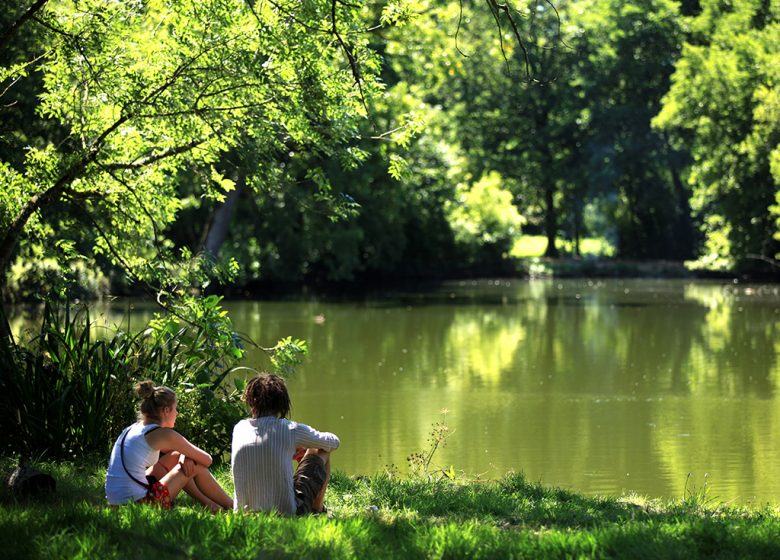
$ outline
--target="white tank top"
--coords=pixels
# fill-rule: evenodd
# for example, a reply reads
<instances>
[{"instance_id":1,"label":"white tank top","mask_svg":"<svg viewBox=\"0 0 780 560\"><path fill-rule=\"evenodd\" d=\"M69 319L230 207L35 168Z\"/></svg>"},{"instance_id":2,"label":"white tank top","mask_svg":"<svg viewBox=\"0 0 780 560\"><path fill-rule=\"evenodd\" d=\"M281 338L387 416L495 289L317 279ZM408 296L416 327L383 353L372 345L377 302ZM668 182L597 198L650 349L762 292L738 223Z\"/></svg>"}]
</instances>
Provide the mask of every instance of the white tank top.
<instances>
[{"instance_id":1,"label":"white tank top","mask_svg":"<svg viewBox=\"0 0 780 560\"><path fill-rule=\"evenodd\" d=\"M118 505L142 499L146 496L146 488L128 476L128 471L136 480L146 483L146 469L158 462L160 454L159 450L152 449L146 441L145 435L154 428L159 428L158 424L144 424L138 422L125 429L114 444L111 454L105 484L106 497L110 505ZM124 468L122 462L121 445L126 432L127 436L124 440Z\"/></svg>"}]
</instances>

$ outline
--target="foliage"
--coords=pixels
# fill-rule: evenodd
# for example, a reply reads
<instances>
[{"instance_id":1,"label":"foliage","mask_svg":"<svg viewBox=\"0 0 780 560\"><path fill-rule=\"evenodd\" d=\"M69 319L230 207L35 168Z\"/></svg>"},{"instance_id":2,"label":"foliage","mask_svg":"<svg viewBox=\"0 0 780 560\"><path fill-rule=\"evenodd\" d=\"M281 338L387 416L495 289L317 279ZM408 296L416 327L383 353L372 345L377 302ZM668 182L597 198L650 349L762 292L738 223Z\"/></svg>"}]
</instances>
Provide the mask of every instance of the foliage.
<instances>
[{"instance_id":1,"label":"foliage","mask_svg":"<svg viewBox=\"0 0 780 560\"><path fill-rule=\"evenodd\" d=\"M391 558L508 558L613 557L650 558L774 557L778 555L779 514L773 506L744 507L711 503L693 503L689 500L665 502L634 497L591 497L530 482L521 474L509 474L496 481L426 481L378 475L352 478L335 471L328 491L329 516L287 518L271 514L229 514L213 516L186 497L177 500L177 507L168 512L145 506L104 507L104 460L43 466L59 479L57 495L37 501L19 501L0 493L0 545L11 558L74 557L129 558L152 555L160 559L192 556L214 558L300 557L361 558L381 556ZM233 486L228 468L216 472L218 480L229 492Z\"/></svg>"},{"instance_id":2,"label":"foliage","mask_svg":"<svg viewBox=\"0 0 780 560\"><path fill-rule=\"evenodd\" d=\"M178 315L157 316L148 327L134 334L107 328L102 333L91 320L88 308L65 305L61 308L50 301L45 308L40 334L23 347L5 343L2 347L5 368L0 379L0 400L6 413L2 416L0 428L9 435L2 453L19 452L29 457L40 454L63 457L91 451L106 452L121 429L132 421L134 397L130 389L136 381L149 378L176 391L181 403L177 428L196 444L210 451L219 459L228 449L232 427L246 412L240 400L244 383L241 378L229 379L249 369L237 365L243 354L243 341L233 331L217 296L192 299L200 308L187 314L199 321L195 324L184 322ZM288 374L293 371L306 347L302 341L282 340L272 351L274 362Z\"/></svg>"},{"instance_id":3,"label":"foliage","mask_svg":"<svg viewBox=\"0 0 780 560\"><path fill-rule=\"evenodd\" d=\"M320 161L304 151L292 153L284 165L291 180L274 187L268 187L245 199L248 204L238 207L222 251L241 263L239 282L251 283L257 280L287 282L350 281L366 275L402 275L437 270L451 262L453 237L443 208L453 193L458 158L455 148L441 138L442 111L422 104L405 82L388 87L385 95L373 105L372 122L363 123L360 129L361 141L353 152L354 165L346 165L341 161ZM310 169L318 164L322 172L321 177L349 210L349 215L335 216L311 186ZM187 210L187 216L204 215L206 207ZM195 243L199 232L193 230L184 242ZM378 135L376 129L389 131Z\"/></svg>"},{"instance_id":4,"label":"foliage","mask_svg":"<svg viewBox=\"0 0 780 560\"><path fill-rule=\"evenodd\" d=\"M74 267L100 268L115 289L146 282L168 305L214 283L255 289L258 281L296 282L343 281L458 272L464 264L478 268L505 258L520 233L514 225L498 235L493 221L470 215L456 201L496 172L519 215L525 218L524 233L546 235L546 256L557 256L560 246L579 257L585 237L606 237L621 258L692 258L704 238L702 265L725 268L748 256L773 258L779 237L776 57L777 9L774 3L675 2L671 0L497 3L401 0L367 6L331 0L265 3L240 0L112 2L50 0L15 34L8 35L0 56L0 283L18 297L33 294L40 281L60 289L75 276ZM237 201L223 241L207 244L224 210ZM6 29L18 20L25 6L15 6L0 15L0 27Z\"/></svg>"},{"instance_id":5,"label":"foliage","mask_svg":"<svg viewBox=\"0 0 780 560\"><path fill-rule=\"evenodd\" d=\"M688 156L683 145L673 149L667 138L651 127L652 120L660 109L662 97L668 90L684 31L678 3L666 0L644 0L635 2L595 2L577 8L576 21L582 26L583 34L574 40L584 56L578 66L578 83L586 104L579 103L580 115L586 130L584 171L590 182L589 193L616 200L611 219L617 227L617 250L619 257L688 259L693 253L692 219L689 202L690 194L681 182Z\"/></svg>"},{"instance_id":6,"label":"foliage","mask_svg":"<svg viewBox=\"0 0 780 560\"><path fill-rule=\"evenodd\" d=\"M690 20L691 34L673 76L673 82L654 125L673 134L677 143L690 149L694 160L688 181L693 191L693 208L703 216L702 226L706 241L701 262L721 268L730 267L750 257L773 258L780 250L776 237L778 232L776 199L780 190L780 169L777 165L780 142L780 98L778 92L778 65L780 58L780 10L777 3L738 2L726 5L715 1L703 1L701 13Z\"/></svg>"},{"instance_id":7,"label":"foliage","mask_svg":"<svg viewBox=\"0 0 780 560\"><path fill-rule=\"evenodd\" d=\"M39 103L6 139L3 154L23 150L26 157L0 161L0 278L5 286L7 269L20 240L29 238L48 246L63 232L56 224L78 220L83 227L73 232L76 252L100 257L123 269L134 281L143 281L167 289L184 280L174 274L188 255L177 251L164 236L164 229L175 220L183 204L177 194L178 171L185 167L205 173L209 179L198 185L199 195L221 201L234 184L214 167L224 154L241 143L251 144L259 181L274 182L284 175L276 164L291 148L333 158L350 149L368 101L382 90L375 79L378 64L360 31L359 9L345 3L318 2L269 4L235 1L78 2L49 2L25 25L34 27L37 41L19 48L21 33L2 61L5 94L16 96L15 84L22 81ZM66 129L63 142L45 134L32 146L29 131ZM320 197L330 196L327 182L318 182ZM41 80L31 80L30 67ZM10 23L21 14L11 12Z\"/></svg>"},{"instance_id":8,"label":"foliage","mask_svg":"<svg viewBox=\"0 0 780 560\"><path fill-rule=\"evenodd\" d=\"M11 266L8 277L7 296L11 301L29 301L40 297L42 293L52 293L62 298L87 300L99 298L107 292L109 287L108 279L94 263L84 259L75 259L69 262L48 255L39 244L25 244L18 259Z\"/></svg>"},{"instance_id":9,"label":"foliage","mask_svg":"<svg viewBox=\"0 0 780 560\"><path fill-rule=\"evenodd\" d=\"M472 185L460 185L456 192L456 197L448 209L448 218L457 243L464 251L466 264L483 263L491 264L506 259L513 241L520 233L520 228L524 221L518 212L512 201L512 195L503 185L502 177L496 172L491 172Z\"/></svg>"},{"instance_id":10,"label":"foliage","mask_svg":"<svg viewBox=\"0 0 780 560\"><path fill-rule=\"evenodd\" d=\"M95 339L87 309L71 315L69 306L61 314L55 306L46 305L41 330L28 349L4 343L0 347L4 366L0 380L0 397L4 413L0 419L2 430L5 434L3 453L20 452L26 456L42 454L62 457L77 456L88 450L106 450L109 438L124 426L132 416L131 380L140 374L141 368L136 352L140 338L120 334L108 339Z\"/></svg>"},{"instance_id":11,"label":"foliage","mask_svg":"<svg viewBox=\"0 0 780 560\"><path fill-rule=\"evenodd\" d=\"M625 257L686 257L692 252L691 220L686 189L678 188L685 155L672 150L662 136L649 127L660 106L660 99L667 90L682 31L675 2L660 0L651 2L554 3L534 2L520 6L514 20L505 10L491 14L470 3L443 2L431 6L434 22L421 18L413 22L416 37L388 44L389 64L411 91L424 88L423 101L443 108L446 136L464 155L463 168L475 178L494 172L501 174L527 224L525 231L547 235L547 256L558 255L556 238L562 235L574 241L574 252L579 254L579 239L589 235L606 235L611 225L619 254ZM523 50L510 40L514 24L525 41ZM448 23L457 30L454 53L451 37L444 37ZM608 222L609 226L595 229L598 221Z\"/></svg>"},{"instance_id":12,"label":"foliage","mask_svg":"<svg viewBox=\"0 0 780 560\"><path fill-rule=\"evenodd\" d=\"M286 337L278 342L276 346L270 349L270 355L271 363L275 371L282 375L289 375L293 373L298 366L302 363L303 357L307 354L308 350L306 341L299 339L294 339L291 337Z\"/></svg>"}]
</instances>

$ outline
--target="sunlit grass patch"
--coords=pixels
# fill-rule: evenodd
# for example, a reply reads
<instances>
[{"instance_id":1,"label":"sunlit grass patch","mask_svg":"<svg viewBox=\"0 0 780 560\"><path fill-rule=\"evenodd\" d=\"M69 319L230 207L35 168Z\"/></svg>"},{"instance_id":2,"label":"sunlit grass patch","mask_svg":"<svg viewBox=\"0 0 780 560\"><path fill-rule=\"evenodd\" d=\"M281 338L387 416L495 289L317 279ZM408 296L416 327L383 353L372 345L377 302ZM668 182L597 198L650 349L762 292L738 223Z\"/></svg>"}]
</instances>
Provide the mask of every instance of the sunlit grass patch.
<instances>
[{"instance_id":1,"label":"sunlit grass patch","mask_svg":"<svg viewBox=\"0 0 780 560\"><path fill-rule=\"evenodd\" d=\"M7 558L151 558L155 560L190 558L218 559L295 558L509 558L615 557L642 558L780 557L780 511L777 507L749 508L682 499L668 502L633 496L620 498L583 496L575 492L529 482L522 473L511 473L496 481L414 477L402 478L386 474L354 478L335 472L327 499L330 515L289 518L274 514L225 512L214 516L185 496L171 512L136 504L112 509L105 505L102 486L103 460L89 461L79 464L43 465L59 479L57 494L36 500L20 499L0 490L0 549ZM231 491L229 468L216 469L216 477ZM0 459L0 470L7 470L11 461Z\"/></svg>"},{"instance_id":2,"label":"sunlit grass patch","mask_svg":"<svg viewBox=\"0 0 780 560\"><path fill-rule=\"evenodd\" d=\"M516 258L524 258L541 256L544 254L547 244L546 236L538 236L522 235L515 240L510 251L510 256Z\"/></svg>"},{"instance_id":3,"label":"sunlit grass patch","mask_svg":"<svg viewBox=\"0 0 780 560\"><path fill-rule=\"evenodd\" d=\"M514 258L526 258L543 256L547 246L547 240L545 236L541 236L523 235L515 240L509 255ZM584 238L580 240L580 251L582 255L605 256L605 257L614 256L615 250L613 245L603 238ZM574 254L574 242L570 240L557 239L557 247L560 252L565 255L570 255Z\"/></svg>"}]
</instances>

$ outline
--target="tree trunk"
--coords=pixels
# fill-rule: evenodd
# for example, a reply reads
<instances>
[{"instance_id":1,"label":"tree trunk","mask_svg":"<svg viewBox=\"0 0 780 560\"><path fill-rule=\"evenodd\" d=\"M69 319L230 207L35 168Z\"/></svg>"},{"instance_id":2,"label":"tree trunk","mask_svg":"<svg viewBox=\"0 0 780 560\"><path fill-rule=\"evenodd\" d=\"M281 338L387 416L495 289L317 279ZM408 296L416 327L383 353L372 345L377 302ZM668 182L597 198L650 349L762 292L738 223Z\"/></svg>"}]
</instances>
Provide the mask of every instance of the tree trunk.
<instances>
[{"instance_id":1,"label":"tree trunk","mask_svg":"<svg viewBox=\"0 0 780 560\"><path fill-rule=\"evenodd\" d=\"M677 196L677 218L675 224L674 233L677 240L676 247L676 256L681 259L692 258L694 253L693 240L693 226L691 216L691 208L688 194L685 189L676 166L670 162L670 168L675 192Z\"/></svg>"},{"instance_id":2,"label":"tree trunk","mask_svg":"<svg viewBox=\"0 0 780 560\"><path fill-rule=\"evenodd\" d=\"M576 204L574 219L574 253L577 258L581 257L581 249L580 245L581 235L581 216L580 205Z\"/></svg>"},{"instance_id":3,"label":"tree trunk","mask_svg":"<svg viewBox=\"0 0 780 560\"><path fill-rule=\"evenodd\" d=\"M583 207L582 200L585 197L579 191L576 186L570 184L566 190L567 206L566 204L568 215L567 219L569 235L572 245L571 254L576 258L581 258L581 252L582 220Z\"/></svg>"},{"instance_id":4,"label":"tree trunk","mask_svg":"<svg viewBox=\"0 0 780 560\"><path fill-rule=\"evenodd\" d=\"M556 246L557 218L554 203L554 186L550 180L546 179L544 184L545 198L545 231L547 239L547 245L544 256L547 257L558 257L559 253Z\"/></svg>"},{"instance_id":5,"label":"tree trunk","mask_svg":"<svg viewBox=\"0 0 780 560\"><path fill-rule=\"evenodd\" d=\"M5 290L4 281L3 284L0 288L0 344L4 344L8 343L12 347L15 343L14 339L7 316L7 311L5 307L5 302L3 297Z\"/></svg>"},{"instance_id":6,"label":"tree trunk","mask_svg":"<svg viewBox=\"0 0 780 560\"><path fill-rule=\"evenodd\" d=\"M216 259L227 236L230 226L238 201L242 195L246 185L246 174L242 169L236 178L235 187L227 196L224 202L215 212L210 224L204 245L204 251Z\"/></svg>"}]
</instances>

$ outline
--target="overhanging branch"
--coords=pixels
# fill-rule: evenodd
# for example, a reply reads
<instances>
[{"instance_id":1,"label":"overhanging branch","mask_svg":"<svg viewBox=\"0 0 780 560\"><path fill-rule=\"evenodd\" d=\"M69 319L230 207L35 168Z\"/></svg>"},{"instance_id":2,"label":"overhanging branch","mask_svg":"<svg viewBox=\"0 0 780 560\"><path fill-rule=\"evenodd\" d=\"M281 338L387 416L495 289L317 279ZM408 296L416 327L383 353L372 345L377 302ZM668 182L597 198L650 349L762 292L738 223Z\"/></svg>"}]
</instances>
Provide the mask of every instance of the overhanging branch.
<instances>
[{"instance_id":1,"label":"overhanging branch","mask_svg":"<svg viewBox=\"0 0 780 560\"><path fill-rule=\"evenodd\" d=\"M337 16L336 11L338 0L331 0L331 32L336 38L341 48L344 52L348 60L352 74L358 89L362 104L368 116L370 113L365 99L362 80L359 67L357 60L352 51L343 39L338 30L337 23Z\"/></svg>"},{"instance_id":2,"label":"overhanging branch","mask_svg":"<svg viewBox=\"0 0 780 560\"><path fill-rule=\"evenodd\" d=\"M502 53L506 59L504 51L503 40L499 17L499 13L503 12L507 18L511 27L516 40L522 51L524 60L527 79L531 80L532 77L528 52L512 14L508 3L500 4L495 0L486 0L493 14L499 28L499 35L501 43L501 47Z\"/></svg>"},{"instance_id":3,"label":"overhanging branch","mask_svg":"<svg viewBox=\"0 0 780 560\"><path fill-rule=\"evenodd\" d=\"M131 162L118 162L100 165L102 168L109 172L116 170L138 169L152 164L161 160L188 152L207 141L211 136L195 140L187 144L166 150L162 152L139 158Z\"/></svg>"},{"instance_id":4,"label":"overhanging branch","mask_svg":"<svg viewBox=\"0 0 780 560\"><path fill-rule=\"evenodd\" d=\"M36 0L36 2L32 5L17 19L0 35L0 50L5 50L7 47L9 42L22 26L27 21L33 17L47 2L49 0Z\"/></svg>"}]
</instances>

